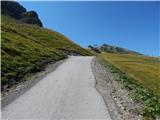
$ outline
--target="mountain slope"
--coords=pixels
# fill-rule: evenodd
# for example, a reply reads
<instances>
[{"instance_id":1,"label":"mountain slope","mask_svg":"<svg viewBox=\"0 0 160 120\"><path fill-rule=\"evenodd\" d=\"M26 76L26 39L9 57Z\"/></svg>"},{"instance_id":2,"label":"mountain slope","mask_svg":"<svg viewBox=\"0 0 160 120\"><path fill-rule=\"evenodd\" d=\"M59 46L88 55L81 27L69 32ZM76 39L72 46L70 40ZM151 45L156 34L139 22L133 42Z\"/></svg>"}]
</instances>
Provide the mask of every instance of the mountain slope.
<instances>
[{"instance_id":1,"label":"mountain slope","mask_svg":"<svg viewBox=\"0 0 160 120\"><path fill-rule=\"evenodd\" d=\"M49 63L63 59L67 57L67 54L73 53L83 55L91 55L91 53L90 53L73 42L63 35L57 32L49 30L50 29L45 29L36 25L25 24L18 21L10 17L2 15L2 22L1 26L2 30L1 36L2 40L1 43L2 71L2 88L3 90L3 86L10 86L27 79L24 79L29 75L40 71L43 70L45 65Z\"/></svg>"},{"instance_id":2,"label":"mountain slope","mask_svg":"<svg viewBox=\"0 0 160 120\"><path fill-rule=\"evenodd\" d=\"M38 14L34 11L28 11L22 6L17 2L15 1L2 1L1 4L1 13L4 15L9 16L18 20L21 22L26 23L33 24L37 25L41 27L43 26L41 21L38 16Z\"/></svg>"},{"instance_id":3,"label":"mountain slope","mask_svg":"<svg viewBox=\"0 0 160 120\"><path fill-rule=\"evenodd\" d=\"M104 44L100 46L93 46L89 45L88 47L92 49L94 51L98 53L104 52L115 53L130 54L143 55L140 53L135 51L129 50L128 49L116 46L108 45L109 44Z\"/></svg>"}]
</instances>

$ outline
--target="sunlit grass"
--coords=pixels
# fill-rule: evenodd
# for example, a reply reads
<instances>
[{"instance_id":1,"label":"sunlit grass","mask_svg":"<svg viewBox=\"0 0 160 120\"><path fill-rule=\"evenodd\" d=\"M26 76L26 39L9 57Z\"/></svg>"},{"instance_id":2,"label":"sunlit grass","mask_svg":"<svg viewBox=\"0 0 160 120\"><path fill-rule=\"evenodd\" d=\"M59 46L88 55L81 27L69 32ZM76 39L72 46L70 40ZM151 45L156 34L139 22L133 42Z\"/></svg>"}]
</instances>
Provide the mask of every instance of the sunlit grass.
<instances>
[{"instance_id":1,"label":"sunlit grass","mask_svg":"<svg viewBox=\"0 0 160 120\"><path fill-rule=\"evenodd\" d=\"M103 53L105 54L101 54L97 57L101 60L101 63L114 75L116 75L118 81L120 81L125 89L127 90L130 96L134 101L139 103L142 105L138 112L143 116L143 120L156 120L156 117L160 115L160 81L159 77L160 63L159 59L160 58L137 55L129 54L107 53Z\"/></svg>"},{"instance_id":2,"label":"sunlit grass","mask_svg":"<svg viewBox=\"0 0 160 120\"><path fill-rule=\"evenodd\" d=\"M20 82L23 81L26 75L41 71L44 67L46 65L52 62L54 62L63 59L67 57L61 50L65 51L75 52L81 55L90 55L92 54L88 51L82 48L63 35L57 32L34 25L25 24L6 16L2 15L1 28L2 28L1 35L1 66L2 70L1 79L2 86L7 85L13 86L12 85Z\"/></svg>"},{"instance_id":3,"label":"sunlit grass","mask_svg":"<svg viewBox=\"0 0 160 120\"><path fill-rule=\"evenodd\" d=\"M118 68L129 76L136 80L140 83L145 87L153 91L155 94L160 95L160 60L158 58L152 57L142 56L138 55L126 54L106 53L99 55L102 57L106 60L110 62Z\"/></svg>"}]
</instances>

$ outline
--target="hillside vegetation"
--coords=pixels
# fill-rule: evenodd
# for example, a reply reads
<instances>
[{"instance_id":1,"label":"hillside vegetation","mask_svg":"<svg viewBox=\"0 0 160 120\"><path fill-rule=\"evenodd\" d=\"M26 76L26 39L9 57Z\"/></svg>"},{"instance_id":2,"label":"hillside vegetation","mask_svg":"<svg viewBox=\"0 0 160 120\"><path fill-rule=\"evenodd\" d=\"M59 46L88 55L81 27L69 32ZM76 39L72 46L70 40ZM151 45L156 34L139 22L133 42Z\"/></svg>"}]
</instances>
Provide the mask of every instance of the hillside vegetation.
<instances>
[{"instance_id":1,"label":"hillside vegetation","mask_svg":"<svg viewBox=\"0 0 160 120\"><path fill-rule=\"evenodd\" d=\"M118 80L120 80L123 84L126 89L129 90L131 96L135 101L143 104L144 105L141 111L141 113L144 117L145 120L156 119L154 118L158 115L160 115L160 59L155 57L151 57L139 55L131 54L108 53L107 53L103 53L99 55L99 58L103 60L105 64L106 67L111 70L112 73L116 74L117 77L118 75Z\"/></svg>"},{"instance_id":2,"label":"hillside vegetation","mask_svg":"<svg viewBox=\"0 0 160 120\"><path fill-rule=\"evenodd\" d=\"M138 55L128 54L120 54L110 53L106 53L101 55L104 59L110 62L128 75L136 80L140 83L144 85L146 88L150 89L156 93L158 95L160 95L160 60L159 62L158 58L142 56Z\"/></svg>"},{"instance_id":3,"label":"hillside vegetation","mask_svg":"<svg viewBox=\"0 0 160 120\"><path fill-rule=\"evenodd\" d=\"M1 66L2 72L1 77L2 91L4 86L10 87L11 86L24 80L26 80L26 77L31 74L38 72L44 69L45 65L49 64L49 63L53 62L66 58L68 53L75 53L81 55L90 55L92 54L88 51L82 48L73 42L63 35L57 32L49 30L50 29L45 29L36 25L33 25L22 23L10 17L2 15L1 32L1 62L2 68Z\"/></svg>"}]
</instances>

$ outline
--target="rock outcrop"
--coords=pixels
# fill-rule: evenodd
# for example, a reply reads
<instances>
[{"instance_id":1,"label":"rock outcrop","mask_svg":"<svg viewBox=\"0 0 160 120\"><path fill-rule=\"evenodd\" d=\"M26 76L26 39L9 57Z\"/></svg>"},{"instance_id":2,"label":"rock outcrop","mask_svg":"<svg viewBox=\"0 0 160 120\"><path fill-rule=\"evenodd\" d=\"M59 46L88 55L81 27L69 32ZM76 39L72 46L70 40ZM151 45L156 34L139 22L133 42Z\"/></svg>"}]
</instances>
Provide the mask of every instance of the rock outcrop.
<instances>
[{"instance_id":1,"label":"rock outcrop","mask_svg":"<svg viewBox=\"0 0 160 120\"><path fill-rule=\"evenodd\" d=\"M1 1L1 11L2 15L6 15L14 18L22 22L30 24L35 24L42 27L43 26L42 23L39 18L37 13L34 11L28 11L22 6L17 2L13 1Z\"/></svg>"},{"instance_id":2,"label":"rock outcrop","mask_svg":"<svg viewBox=\"0 0 160 120\"><path fill-rule=\"evenodd\" d=\"M37 24L38 26L42 26L42 23L38 17L37 13L34 11L30 11L28 12L22 13L22 16L21 21L25 23L32 24Z\"/></svg>"},{"instance_id":3,"label":"rock outcrop","mask_svg":"<svg viewBox=\"0 0 160 120\"><path fill-rule=\"evenodd\" d=\"M26 12L26 9L18 3L13 1L1 1L1 12L2 14L10 16L16 19L21 19L21 14Z\"/></svg>"}]
</instances>

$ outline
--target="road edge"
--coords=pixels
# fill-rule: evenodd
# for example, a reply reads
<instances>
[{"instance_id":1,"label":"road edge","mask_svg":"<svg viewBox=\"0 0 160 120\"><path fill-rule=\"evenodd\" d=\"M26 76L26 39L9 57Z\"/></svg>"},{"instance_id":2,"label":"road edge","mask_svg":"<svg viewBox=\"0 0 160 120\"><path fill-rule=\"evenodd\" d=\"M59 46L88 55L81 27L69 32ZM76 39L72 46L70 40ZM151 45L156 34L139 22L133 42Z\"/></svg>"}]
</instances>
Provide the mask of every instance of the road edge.
<instances>
[{"instance_id":1,"label":"road edge","mask_svg":"<svg viewBox=\"0 0 160 120\"><path fill-rule=\"evenodd\" d=\"M1 108L3 108L9 104L20 96L26 92L37 83L50 73L56 70L58 67L59 66L67 60L65 59L58 61L54 63L53 63L47 65L45 70L40 72L36 73L27 80L24 82L20 83L16 85L8 91L6 92L2 95L2 92L1 95Z\"/></svg>"},{"instance_id":2,"label":"road edge","mask_svg":"<svg viewBox=\"0 0 160 120\"><path fill-rule=\"evenodd\" d=\"M96 57L94 57L91 62L91 66L96 82L95 89L96 87L96 89L102 97L105 103L107 110L108 110L112 120L124 120L122 119L121 118L119 112L115 103L112 98L110 94L112 90L110 90L112 89L108 90L108 84L110 84L110 81L108 80L106 80L106 74L104 74L105 72L103 68L102 70L101 64L100 66L99 62Z\"/></svg>"},{"instance_id":3,"label":"road edge","mask_svg":"<svg viewBox=\"0 0 160 120\"><path fill-rule=\"evenodd\" d=\"M100 94L104 100L104 101L112 119L113 120L129 120L127 119L134 120L140 120L140 116L134 111L136 107L137 107L135 103L133 102L132 101L128 95L128 93L124 88L123 90L123 86L117 81L115 76L105 68L102 65L99 60L96 57L92 59L91 65L92 69L96 82L96 86L95 86L97 90ZM126 107L126 105L130 105L131 108Z\"/></svg>"}]
</instances>

